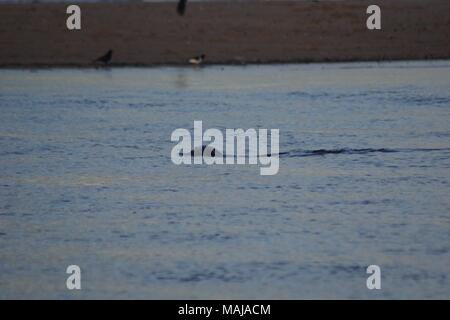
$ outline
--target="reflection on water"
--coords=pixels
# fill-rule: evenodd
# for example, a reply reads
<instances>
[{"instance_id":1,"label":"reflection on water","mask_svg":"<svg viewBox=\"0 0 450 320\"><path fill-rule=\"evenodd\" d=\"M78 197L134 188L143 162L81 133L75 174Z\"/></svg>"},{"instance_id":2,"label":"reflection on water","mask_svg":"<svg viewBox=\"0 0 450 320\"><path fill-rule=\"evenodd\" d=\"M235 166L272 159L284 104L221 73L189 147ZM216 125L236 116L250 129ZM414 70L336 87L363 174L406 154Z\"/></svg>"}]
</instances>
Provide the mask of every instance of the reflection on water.
<instances>
[{"instance_id":1,"label":"reflection on water","mask_svg":"<svg viewBox=\"0 0 450 320\"><path fill-rule=\"evenodd\" d=\"M22 297L39 298L368 298L450 298L448 271L449 261L450 173L450 63L441 62L420 62L287 65L190 68L135 68L72 70L3 70L0 79L0 298ZM258 166L174 166L170 159L170 133L177 128L192 128L194 120L202 120L205 128L280 128L280 170L278 176L260 176ZM75 295L65 290L65 268L71 264L81 265L83 290ZM366 290L366 268L370 264L380 265L382 270L382 290L377 292Z\"/></svg>"},{"instance_id":2,"label":"reflection on water","mask_svg":"<svg viewBox=\"0 0 450 320\"><path fill-rule=\"evenodd\" d=\"M174 84L175 82L175 87L178 89L184 89L188 87L188 80L185 69L183 68L179 68L179 73L178 71Z\"/></svg>"}]
</instances>

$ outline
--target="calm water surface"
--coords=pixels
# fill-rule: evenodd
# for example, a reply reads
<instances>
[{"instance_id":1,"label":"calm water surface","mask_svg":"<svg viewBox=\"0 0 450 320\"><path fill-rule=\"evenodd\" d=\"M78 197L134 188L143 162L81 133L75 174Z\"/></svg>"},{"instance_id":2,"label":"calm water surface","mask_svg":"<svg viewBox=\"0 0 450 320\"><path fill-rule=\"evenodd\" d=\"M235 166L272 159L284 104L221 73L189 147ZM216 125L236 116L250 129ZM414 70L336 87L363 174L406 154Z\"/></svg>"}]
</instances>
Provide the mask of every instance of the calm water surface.
<instances>
[{"instance_id":1,"label":"calm water surface","mask_svg":"<svg viewBox=\"0 0 450 320\"><path fill-rule=\"evenodd\" d=\"M0 298L450 298L450 61L420 62L205 67L201 68L157 68L13 70L1 70L0 80ZM193 120L202 120L205 128L280 128L280 172L274 176L260 176L258 166L174 166L170 159L172 131L177 128L193 128ZM71 292L65 289L66 266L76 264L82 268L82 291ZM382 291L369 291L366 287L366 266L378 264L382 271Z\"/></svg>"}]
</instances>

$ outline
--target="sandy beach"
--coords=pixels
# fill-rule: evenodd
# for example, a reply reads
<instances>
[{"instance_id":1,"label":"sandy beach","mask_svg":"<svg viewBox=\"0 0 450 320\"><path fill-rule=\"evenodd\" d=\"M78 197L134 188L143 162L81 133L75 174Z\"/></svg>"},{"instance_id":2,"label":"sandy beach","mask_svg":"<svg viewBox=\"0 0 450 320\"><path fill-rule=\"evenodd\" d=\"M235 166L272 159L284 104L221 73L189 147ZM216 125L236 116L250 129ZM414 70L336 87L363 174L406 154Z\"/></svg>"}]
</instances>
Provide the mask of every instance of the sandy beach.
<instances>
[{"instance_id":1,"label":"sandy beach","mask_svg":"<svg viewBox=\"0 0 450 320\"><path fill-rule=\"evenodd\" d=\"M151 3L81 4L82 16L82 30L70 32L66 27L66 4L0 4L0 66L92 66L92 60L110 49L114 50L112 65L186 64L188 57L204 53L207 57L207 63L259 63L329 61L394 60L403 59L445 59L450 57L450 2L446 0L416 1L380 1L376 3L382 8L382 31L371 31L366 29L366 8L371 3L363 1L327 2L288 2L284 1L262 2L206 2L188 3L187 12L182 18L175 13L175 3Z\"/></svg>"}]
</instances>

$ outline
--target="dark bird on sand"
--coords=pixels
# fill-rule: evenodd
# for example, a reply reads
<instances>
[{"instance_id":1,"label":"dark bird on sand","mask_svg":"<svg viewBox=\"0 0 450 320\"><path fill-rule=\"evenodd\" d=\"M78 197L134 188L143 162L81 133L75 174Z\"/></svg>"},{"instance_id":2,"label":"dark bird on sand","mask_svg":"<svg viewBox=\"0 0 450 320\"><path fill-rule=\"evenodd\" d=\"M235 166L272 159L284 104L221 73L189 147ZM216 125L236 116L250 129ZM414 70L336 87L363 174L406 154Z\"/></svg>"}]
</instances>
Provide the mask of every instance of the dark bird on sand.
<instances>
[{"instance_id":1,"label":"dark bird on sand","mask_svg":"<svg viewBox=\"0 0 450 320\"><path fill-rule=\"evenodd\" d=\"M186 8L187 0L179 0L177 7L177 11L180 16L184 15Z\"/></svg>"},{"instance_id":2,"label":"dark bird on sand","mask_svg":"<svg viewBox=\"0 0 450 320\"><path fill-rule=\"evenodd\" d=\"M108 64L112 58L112 55L113 51L111 50L109 50L106 54L100 57L93 61L96 62L103 62L104 64Z\"/></svg>"}]
</instances>

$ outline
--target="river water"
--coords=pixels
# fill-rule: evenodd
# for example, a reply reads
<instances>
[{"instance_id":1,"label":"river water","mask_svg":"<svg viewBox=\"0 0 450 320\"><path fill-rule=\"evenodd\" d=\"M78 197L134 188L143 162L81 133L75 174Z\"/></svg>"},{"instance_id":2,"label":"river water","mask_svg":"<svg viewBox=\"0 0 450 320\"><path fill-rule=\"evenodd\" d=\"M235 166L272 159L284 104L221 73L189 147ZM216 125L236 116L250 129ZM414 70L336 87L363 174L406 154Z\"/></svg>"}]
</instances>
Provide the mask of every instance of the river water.
<instances>
[{"instance_id":1,"label":"river water","mask_svg":"<svg viewBox=\"0 0 450 320\"><path fill-rule=\"evenodd\" d=\"M248 66L216 66L200 68L163 67L149 68L1 70L0 80L0 298L317 298L450 298L449 274L450 254L450 61L428 62L356 63ZM256 165L174 165L171 160L171 132L177 128L192 129L194 120L203 120L203 128L276 128L280 130L280 169L277 175L261 176ZM81 266L82 291L66 290L66 268L70 265ZM373 264L381 267L381 290L368 290L366 267Z\"/></svg>"}]
</instances>

